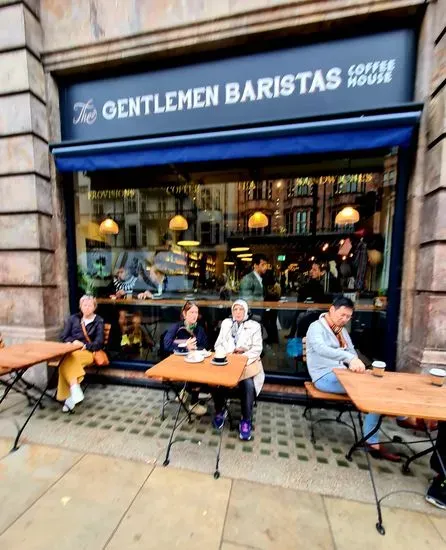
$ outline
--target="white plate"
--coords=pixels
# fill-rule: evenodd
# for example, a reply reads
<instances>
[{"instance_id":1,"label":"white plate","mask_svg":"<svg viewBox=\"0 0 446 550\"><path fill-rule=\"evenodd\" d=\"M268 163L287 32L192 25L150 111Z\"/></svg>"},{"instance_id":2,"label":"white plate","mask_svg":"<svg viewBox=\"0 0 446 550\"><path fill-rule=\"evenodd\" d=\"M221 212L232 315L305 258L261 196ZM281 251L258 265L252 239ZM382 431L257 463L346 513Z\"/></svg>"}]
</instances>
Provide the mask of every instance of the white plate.
<instances>
[{"instance_id":1,"label":"white plate","mask_svg":"<svg viewBox=\"0 0 446 550\"><path fill-rule=\"evenodd\" d=\"M228 364L229 362L230 361L220 362L216 362L213 360L211 360L210 363L216 366L224 366Z\"/></svg>"},{"instance_id":2,"label":"white plate","mask_svg":"<svg viewBox=\"0 0 446 550\"><path fill-rule=\"evenodd\" d=\"M174 350L174 355L184 356L188 355L188 351L184 351Z\"/></svg>"},{"instance_id":3,"label":"white plate","mask_svg":"<svg viewBox=\"0 0 446 550\"><path fill-rule=\"evenodd\" d=\"M204 361L204 359L203 357L197 358L199 359L185 357L185 361L189 363L200 363Z\"/></svg>"},{"instance_id":4,"label":"white plate","mask_svg":"<svg viewBox=\"0 0 446 550\"><path fill-rule=\"evenodd\" d=\"M212 354L212 352L210 351L201 350L200 352L204 358L210 357Z\"/></svg>"}]
</instances>

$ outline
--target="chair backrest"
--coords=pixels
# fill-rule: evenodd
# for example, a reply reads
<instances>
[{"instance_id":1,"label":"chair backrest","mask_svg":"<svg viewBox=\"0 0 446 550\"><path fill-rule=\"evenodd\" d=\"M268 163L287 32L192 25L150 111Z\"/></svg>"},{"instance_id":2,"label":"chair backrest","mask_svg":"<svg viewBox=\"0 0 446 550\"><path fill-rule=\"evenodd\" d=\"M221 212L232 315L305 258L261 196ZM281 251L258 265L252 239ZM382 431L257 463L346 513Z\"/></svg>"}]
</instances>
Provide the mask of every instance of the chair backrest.
<instances>
[{"instance_id":1,"label":"chair backrest","mask_svg":"<svg viewBox=\"0 0 446 550\"><path fill-rule=\"evenodd\" d=\"M107 323L105 323L104 326L104 347L107 346L107 345L109 341L111 329L111 324Z\"/></svg>"},{"instance_id":2,"label":"chair backrest","mask_svg":"<svg viewBox=\"0 0 446 550\"><path fill-rule=\"evenodd\" d=\"M303 337L302 340L302 351L303 361L306 362L306 354L307 350L306 343L306 337Z\"/></svg>"}]
</instances>

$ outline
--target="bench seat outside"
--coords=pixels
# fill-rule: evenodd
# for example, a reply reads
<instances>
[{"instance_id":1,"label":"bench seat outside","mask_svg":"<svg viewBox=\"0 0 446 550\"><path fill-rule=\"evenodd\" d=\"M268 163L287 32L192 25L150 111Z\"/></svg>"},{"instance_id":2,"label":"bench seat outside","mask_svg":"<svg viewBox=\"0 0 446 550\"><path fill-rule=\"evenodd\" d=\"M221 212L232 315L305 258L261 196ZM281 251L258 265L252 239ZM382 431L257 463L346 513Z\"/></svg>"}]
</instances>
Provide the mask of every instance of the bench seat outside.
<instances>
[{"instance_id":1,"label":"bench seat outside","mask_svg":"<svg viewBox=\"0 0 446 550\"><path fill-rule=\"evenodd\" d=\"M306 381L304 385L308 395L313 399L321 400L338 402L343 403L351 403L351 401L347 395L324 392L317 389L312 382Z\"/></svg>"}]
</instances>

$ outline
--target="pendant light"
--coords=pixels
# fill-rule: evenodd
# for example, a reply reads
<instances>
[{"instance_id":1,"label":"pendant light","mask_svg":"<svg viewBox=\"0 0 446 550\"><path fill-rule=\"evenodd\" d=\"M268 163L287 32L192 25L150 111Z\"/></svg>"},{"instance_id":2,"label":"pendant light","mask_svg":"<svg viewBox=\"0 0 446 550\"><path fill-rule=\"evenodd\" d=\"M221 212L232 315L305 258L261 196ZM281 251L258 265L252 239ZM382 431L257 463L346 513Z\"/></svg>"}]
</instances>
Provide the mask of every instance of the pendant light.
<instances>
[{"instance_id":1,"label":"pendant light","mask_svg":"<svg viewBox=\"0 0 446 550\"><path fill-rule=\"evenodd\" d=\"M174 215L169 222L169 229L173 230L174 231L184 231L188 229L188 223L186 219L181 215Z\"/></svg>"},{"instance_id":2,"label":"pendant light","mask_svg":"<svg viewBox=\"0 0 446 550\"><path fill-rule=\"evenodd\" d=\"M345 207L336 215L335 222L336 225L344 225L353 224L358 222L360 218L359 212L352 207L348 206Z\"/></svg>"},{"instance_id":3,"label":"pendant light","mask_svg":"<svg viewBox=\"0 0 446 550\"><path fill-rule=\"evenodd\" d=\"M229 258L226 258L223 263L225 265L232 266L236 263Z\"/></svg>"},{"instance_id":4,"label":"pendant light","mask_svg":"<svg viewBox=\"0 0 446 550\"><path fill-rule=\"evenodd\" d=\"M239 247L235 247L231 248L231 252L247 252L249 251L249 247L245 246L237 246Z\"/></svg>"},{"instance_id":5,"label":"pendant light","mask_svg":"<svg viewBox=\"0 0 446 550\"><path fill-rule=\"evenodd\" d=\"M178 245L184 247L194 247L200 245L200 241L194 240L182 240L177 242Z\"/></svg>"},{"instance_id":6,"label":"pendant light","mask_svg":"<svg viewBox=\"0 0 446 550\"><path fill-rule=\"evenodd\" d=\"M119 227L118 225L112 218L108 217L100 224L99 228L99 232L102 234L110 234L115 235L119 233Z\"/></svg>"},{"instance_id":7,"label":"pendant light","mask_svg":"<svg viewBox=\"0 0 446 550\"><path fill-rule=\"evenodd\" d=\"M263 228L268 226L269 222L267 217L264 213L260 211L255 211L250 217L248 221L248 227L251 229L258 229Z\"/></svg>"}]
</instances>

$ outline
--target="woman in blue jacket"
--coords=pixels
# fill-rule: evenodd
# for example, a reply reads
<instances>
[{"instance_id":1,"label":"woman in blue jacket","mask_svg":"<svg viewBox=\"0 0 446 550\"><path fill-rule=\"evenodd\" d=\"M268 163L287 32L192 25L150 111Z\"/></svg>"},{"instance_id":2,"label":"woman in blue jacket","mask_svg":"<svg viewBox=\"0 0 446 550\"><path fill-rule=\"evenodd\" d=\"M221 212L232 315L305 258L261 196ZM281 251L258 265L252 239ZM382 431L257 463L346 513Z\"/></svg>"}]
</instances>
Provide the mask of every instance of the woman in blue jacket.
<instances>
[{"instance_id":1,"label":"woman in blue jacket","mask_svg":"<svg viewBox=\"0 0 446 550\"><path fill-rule=\"evenodd\" d=\"M172 353L176 351L187 349L189 352L198 349L206 349L208 345L208 340L205 332L203 328L197 324L199 313L198 305L188 300L181 310L181 321L173 325L167 332L164 337L164 348L166 352ZM207 408L198 403L199 389L195 387L191 388L190 384L186 384L185 391L182 395L182 400L187 401L190 393L191 401L190 408L195 415L201 416L207 413Z\"/></svg>"}]
</instances>

